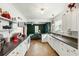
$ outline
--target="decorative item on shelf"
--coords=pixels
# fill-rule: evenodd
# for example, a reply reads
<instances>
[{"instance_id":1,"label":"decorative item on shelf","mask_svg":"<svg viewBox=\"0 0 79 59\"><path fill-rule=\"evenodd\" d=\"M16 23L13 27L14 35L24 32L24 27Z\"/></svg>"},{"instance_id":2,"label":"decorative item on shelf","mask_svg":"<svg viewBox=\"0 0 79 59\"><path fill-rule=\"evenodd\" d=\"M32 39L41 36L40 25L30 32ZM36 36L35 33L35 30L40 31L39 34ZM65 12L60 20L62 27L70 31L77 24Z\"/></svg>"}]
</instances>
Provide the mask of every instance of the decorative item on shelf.
<instances>
[{"instance_id":1,"label":"decorative item on shelf","mask_svg":"<svg viewBox=\"0 0 79 59\"><path fill-rule=\"evenodd\" d=\"M12 17L12 22L16 22L16 17Z\"/></svg>"},{"instance_id":2,"label":"decorative item on shelf","mask_svg":"<svg viewBox=\"0 0 79 59\"><path fill-rule=\"evenodd\" d=\"M1 15L1 16L6 18L11 19L11 16L8 11L4 11Z\"/></svg>"},{"instance_id":3,"label":"decorative item on shelf","mask_svg":"<svg viewBox=\"0 0 79 59\"><path fill-rule=\"evenodd\" d=\"M23 19L20 17L16 17L21 20Z\"/></svg>"},{"instance_id":4,"label":"decorative item on shelf","mask_svg":"<svg viewBox=\"0 0 79 59\"><path fill-rule=\"evenodd\" d=\"M69 7L71 12L72 10L72 8L76 8L75 3L71 3L68 5L68 9Z\"/></svg>"},{"instance_id":5,"label":"decorative item on shelf","mask_svg":"<svg viewBox=\"0 0 79 59\"><path fill-rule=\"evenodd\" d=\"M11 26L6 25L2 27L4 28L2 29L11 29Z\"/></svg>"}]
</instances>

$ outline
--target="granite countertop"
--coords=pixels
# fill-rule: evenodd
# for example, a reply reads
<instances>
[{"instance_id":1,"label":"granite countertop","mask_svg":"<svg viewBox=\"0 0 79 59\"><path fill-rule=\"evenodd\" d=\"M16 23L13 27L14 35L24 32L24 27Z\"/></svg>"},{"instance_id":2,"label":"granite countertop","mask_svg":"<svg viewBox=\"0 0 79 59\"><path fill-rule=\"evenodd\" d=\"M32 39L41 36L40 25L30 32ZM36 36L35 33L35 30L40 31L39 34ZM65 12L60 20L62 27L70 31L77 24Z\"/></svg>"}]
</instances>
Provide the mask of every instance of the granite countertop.
<instances>
[{"instance_id":1,"label":"granite countertop","mask_svg":"<svg viewBox=\"0 0 79 59\"><path fill-rule=\"evenodd\" d=\"M64 36L57 34L50 34L51 37L52 35L52 37L57 39L73 47L77 49L78 49L78 39L77 38L73 38L65 36Z\"/></svg>"},{"instance_id":2,"label":"granite countertop","mask_svg":"<svg viewBox=\"0 0 79 59\"><path fill-rule=\"evenodd\" d=\"M8 54L17 47L20 43L24 41L25 40L21 41L19 40L18 42L14 44L15 43L11 42L6 45L4 45L3 49L0 53L0 56L3 56Z\"/></svg>"}]
</instances>

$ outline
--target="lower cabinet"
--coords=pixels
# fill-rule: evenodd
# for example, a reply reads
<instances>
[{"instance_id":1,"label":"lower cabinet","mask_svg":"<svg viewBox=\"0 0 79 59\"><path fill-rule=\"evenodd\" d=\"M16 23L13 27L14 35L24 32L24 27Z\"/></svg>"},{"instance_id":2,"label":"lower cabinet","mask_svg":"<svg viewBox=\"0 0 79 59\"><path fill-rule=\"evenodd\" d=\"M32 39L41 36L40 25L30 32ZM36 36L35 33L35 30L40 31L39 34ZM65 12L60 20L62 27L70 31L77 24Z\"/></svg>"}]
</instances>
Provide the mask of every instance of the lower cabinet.
<instances>
[{"instance_id":1,"label":"lower cabinet","mask_svg":"<svg viewBox=\"0 0 79 59\"><path fill-rule=\"evenodd\" d=\"M49 38L48 34L42 34L42 42L47 42Z\"/></svg>"},{"instance_id":2,"label":"lower cabinet","mask_svg":"<svg viewBox=\"0 0 79 59\"><path fill-rule=\"evenodd\" d=\"M48 39L48 42L51 47L61 56L77 56L78 54L78 50L75 48L74 48L67 44L54 38L51 36L48 37L51 39Z\"/></svg>"},{"instance_id":3,"label":"lower cabinet","mask_svg":"<svg viewBox=\"0 0 79 59\"><path fill-rule=\"evenodd\" d=\"M61 49L60 47L61 55L70 56L77 56L78 54L77 55L78 51L78 50L62 42L60 42L60 45Z\"/></svg>"},{"instance_id":4,"label":"lower cabinet","mask_svg":"<svg viewBox=\"0 0 79 59\"><path fill-rule=\"evenodd\" d=\"M30 38L29 37L26 39L21 43L12 51L6 56L24 56L28 49L29 49L30 45Z\"/></svg>"}]
</instances>

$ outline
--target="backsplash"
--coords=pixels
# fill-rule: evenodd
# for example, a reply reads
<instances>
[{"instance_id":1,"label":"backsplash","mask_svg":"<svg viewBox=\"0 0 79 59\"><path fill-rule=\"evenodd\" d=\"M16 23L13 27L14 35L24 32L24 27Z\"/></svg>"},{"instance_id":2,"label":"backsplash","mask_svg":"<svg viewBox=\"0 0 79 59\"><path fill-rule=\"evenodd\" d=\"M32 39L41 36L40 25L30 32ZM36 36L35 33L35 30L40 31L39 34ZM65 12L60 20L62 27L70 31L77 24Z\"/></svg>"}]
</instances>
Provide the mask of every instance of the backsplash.
<instances>
[{"instance_id":1,"label":"backsplash","mask_svg":"<svg viewBox=\"0 0 79 59\"><path fill-rule=\"evenodd\" d=\"M70 35L74 37L78 38L78 31L70 31L72 32L68 35Z\"/></svg>"},{"instance_id":2,"label":"backsplash","mask_svg":"<svg viewBox=\"0 0 79 59\"><path fill-rule=\"evenodd\" d=\"M78 38L78 31L72 31L68 33L66 32L52 32L55 33L60 34L66 36L77 38Z\"/></svg>"}]
</instances>

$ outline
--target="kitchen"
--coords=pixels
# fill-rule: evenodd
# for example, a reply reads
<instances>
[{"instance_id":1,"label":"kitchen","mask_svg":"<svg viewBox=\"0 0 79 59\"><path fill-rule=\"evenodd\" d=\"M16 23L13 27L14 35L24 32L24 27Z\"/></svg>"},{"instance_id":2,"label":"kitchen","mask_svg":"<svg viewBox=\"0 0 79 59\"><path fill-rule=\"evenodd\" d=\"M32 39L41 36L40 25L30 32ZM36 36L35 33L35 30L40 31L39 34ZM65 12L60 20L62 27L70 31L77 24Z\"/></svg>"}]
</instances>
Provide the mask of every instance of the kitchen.
<instances>
[{"instance_id":1,"label":"kitchen","mask_svg":"<svg viewBox=\"0 0 79 59\"><path fill-rule=\"evenodd\" d=\"M78 44L79 40L78 41L79 34L78 36L79 32L78 20L79 18L79 3L0 3L0 56L29 56L27 55L32 56L78 56L79 54L79 42ZM33 45L32 42L35 44L36 41L38 41L37 45L38 44L40 40L41 44L47 44L43 46L49 45L47 46L49 46L51 50L50 53L49 55L44 53L40 52L40 50L43 51L41 46L40 47L36 46L33 48L30 47ZM39 53L35 50L36 48L37 50L38 48L40 53ZM34 48L34 51L30 52L28 51L33 50ZM51 52L52 50L55 52ZM44 49L47 51L45 48ZM34 54L35 53L37 54ZM53 55L54 54L56 55Z\"/></svg>"}]
</instances>

